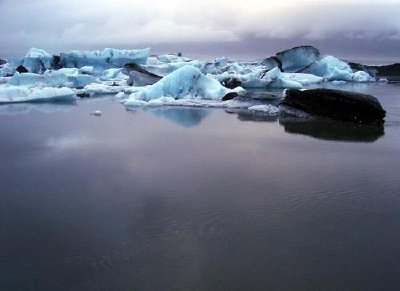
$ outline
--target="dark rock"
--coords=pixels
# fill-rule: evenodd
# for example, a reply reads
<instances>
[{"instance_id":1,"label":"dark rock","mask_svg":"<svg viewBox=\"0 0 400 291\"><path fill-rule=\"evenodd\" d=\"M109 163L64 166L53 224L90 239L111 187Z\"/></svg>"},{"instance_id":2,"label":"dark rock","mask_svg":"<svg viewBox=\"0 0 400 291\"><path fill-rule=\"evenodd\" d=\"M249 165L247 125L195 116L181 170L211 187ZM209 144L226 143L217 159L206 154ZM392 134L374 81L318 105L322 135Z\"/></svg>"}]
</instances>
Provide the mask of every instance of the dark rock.
<instances>
[{"instance_id":1,"label":"dark rock","mask_svg":"<svg viewBox=\"0 0 400 291\"><path fill-rule=\"evenodd\" d=\"M231 93L227 93L222 99L222 101L225 101L235 99L233 98L238 97L238 93L234 92L229 92Z\"/></svg>"},{"instance_id":2,"label":"dark rock","mask_svg":"<svg viewBox=\"0 0 400 291\"><path fill-rule=\"evenodd\" d=\"M320 54L319 50L311 46L301 46L282 51L276 54L276 58L280 61L282 65L280 69L285 72L298 72L308 66L312 63L320 59Z\"/></svg>"},{"instance_id":3,"label":"dark rock","mask_svg":"<svg viewBox=\"0 0 400 291\"><path fill-rule=\"evenodd\" d=\"M76 93L76 96L82 98L88 98L90 97L90 93L84 92L80 92Z\"/></svg>"},{"instance_id":4,"label":"dark rock","mask_svg":"<svg viewBox=\"0 0 400 291\"><path fill-rule=\"evenodd\" d=\"M20 65L16 68L16 71L22 74L23 73L28 73L28 71L24 66Z\"/></svg>"},{"instance_id":5,"label":"dark rock","mask_svg":"<svg viewBox=\"0 0 400 291\"><path fill-rule=\"evenodd\" d=\"M349 65L353 71L353 72L362 71L363 71L369 74L371 76L376 78L377 70L371 66L364 65L359 63L349 62Z\"/></svg>"},{"instance_id":6,"label":"dark rock","mask_svg":"<svg viewBox=\"0 0 400 291\"><path fill-rule=\"evenodd\" d=\"M61 57L57 55L53 55L52 61L51 65L52 69L57 70L62 68L61 59Z\"/></svg>"},{"instance_id":7,"label":"dark rock","mask_svg":"<svg viewBox=\"0 0 400 291\"><path fill-rule=\"evenodd\" d=\"M286 95L281 103L284 106L293 109L299 110L313 116L322 117L348 122L364 124L371 124L380 125L384 123L385 111L377 99L373 96L352 92L320 88L302 91L290 89L286 91Z\"/></svg>"},{"instance_id":8,"label":"dark rock","mask_svg":"<svg viewBox=\"0 0 400 291\"><path fill-rule=\"evenodd\" d=\"M7 60L3 59L0 58L0 66L1 66L7 63Z\"/></svg>"},{"instance_id":9,"label":"dark rock","mask_svg":"<svg viewBox=\"0 0 400 291\"><path fill-rule=\"evenodd\" d=\"M242 85L242 83L239 79L232 77L225 79L220 83L224 86L228 88L233 89Z\"/></svg>"},{"instance_id":10,"label":"dark rock","mask_svg":"<svg viewBox=\"0 0 400 291\"><path fill-rule=\"evenodd\" d=\"M142 68L142 67L135 63L128 63L124 65L123 69L123 73L129 76L129 78L127 82L129 86L140 86L151 85L162 79L162 77L152 73Z\"/></svg>"},{"instance_id":11,"label":"dark rock","mask_svg":"<svg viewBox=\"0 0 400 291\"><path fill-rule=\"evenodd\" d=\"M180 52L178 52L177 55L178 57L182 57L182 53Z\"/></svg>"},{"instance_id":12,"label":"dark rock","mask_svg":"<svg viewBox=\"0 0 400 291\"><path fill-rule=\"evenodd\" d=\"M384 125L376 126L357 124L350 125L346 123L334 121L329 122L321 120L309 120L286 117L280 117L279 123L284 126L285 132L295 134L300 134L312 137L317 139L338 141L357 142L373 142L375 141L384 135Z\"/></svg>"},{"instance_id":13,"label":"dark rock","mask_svg":"<svg viewBox=\"0 0 400 291\"><path fill-rule=\"evenodd\" d=\"M364 71L371 75L372 76L378 78L385 78L389 80L390 81L400 81L400 63L390 64L392 65L378 66L370 66L352 62L349 63L349 64L353 71Z\"/></svg>"},{"instance_id":14,"label":"dark rock","mask_svg":"<svg viewBox=\"0 0 400 291\"><path fill-rule=\"evenodd\" d=\"M258 91L244 90L246 91L241 91L237 94L239 94L239 97L249 99L258 99L266 101L275 101L280 99L280 97L276 94L269 93L267 92Z\"/></svg>"},{"instance_id":15,"label":"dark rock","mask_svg":"<svg viewBox=\"0 0 400 291\"><path fill-rule=\"evenodd\" d=\"M400 82L400 63L396 63L394 64L382 66L373 66L372 68L376 70L377 71L376 76L380 78L385 78L393 82Z\"/></svg>"}]
</instances>

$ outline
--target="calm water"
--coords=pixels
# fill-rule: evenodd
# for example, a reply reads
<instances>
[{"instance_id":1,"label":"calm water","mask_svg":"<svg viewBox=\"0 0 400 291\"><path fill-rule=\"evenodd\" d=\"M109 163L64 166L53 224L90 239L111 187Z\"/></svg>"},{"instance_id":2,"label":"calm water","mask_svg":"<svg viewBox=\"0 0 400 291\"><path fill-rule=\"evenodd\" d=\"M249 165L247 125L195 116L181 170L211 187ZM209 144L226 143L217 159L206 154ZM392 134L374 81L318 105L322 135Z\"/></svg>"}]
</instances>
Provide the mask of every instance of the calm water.
<instances>
[{"instance_id":1,"label":"calm water","mask_svg":"<svg viewBox=\"0 0 400 291\"><path fill-rule=\"evenodd\" d=\"M377 95L388 112L386 125L383 129L346 127L339 125L297 122L292 120L262 119L242 113L228 113L221 109L195 109L167 108L127 111L111 97L81 101L74 105L17 105L0 107L0 290L364 290L400 290L400 85L381 85L377 84L347 88ZM103 110L101 118L89 115L93 110Z\"/></svg>"}]
</instances>

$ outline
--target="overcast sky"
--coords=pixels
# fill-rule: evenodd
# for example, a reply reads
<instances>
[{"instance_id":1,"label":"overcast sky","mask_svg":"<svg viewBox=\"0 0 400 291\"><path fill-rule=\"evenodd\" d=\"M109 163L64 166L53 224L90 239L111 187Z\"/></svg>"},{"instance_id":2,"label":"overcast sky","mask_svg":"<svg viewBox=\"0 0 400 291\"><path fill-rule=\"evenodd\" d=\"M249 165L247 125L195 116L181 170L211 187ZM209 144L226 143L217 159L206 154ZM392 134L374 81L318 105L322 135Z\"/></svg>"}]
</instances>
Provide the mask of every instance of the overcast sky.
<instances>
[{"instance_id":1,"label":"overcast sky","mask_svg":"<svg viewBox=\"0 0 400 291\"><path fill-rule=\"evenodd\" d=\"M46 49L54 53L76 49L100 49L105 47L128 48L152 47L154 53L182 51L185 55L212 56L225 55L251 59L267 56L279 50L302 44L316 45L324 53L330 53L346 58L370 58L400 60L400 0L334 0L217 0L22 0L0 0L0 54L4 56L23 55L26 50L33 46Z\"/></svg>"}]
</instances>

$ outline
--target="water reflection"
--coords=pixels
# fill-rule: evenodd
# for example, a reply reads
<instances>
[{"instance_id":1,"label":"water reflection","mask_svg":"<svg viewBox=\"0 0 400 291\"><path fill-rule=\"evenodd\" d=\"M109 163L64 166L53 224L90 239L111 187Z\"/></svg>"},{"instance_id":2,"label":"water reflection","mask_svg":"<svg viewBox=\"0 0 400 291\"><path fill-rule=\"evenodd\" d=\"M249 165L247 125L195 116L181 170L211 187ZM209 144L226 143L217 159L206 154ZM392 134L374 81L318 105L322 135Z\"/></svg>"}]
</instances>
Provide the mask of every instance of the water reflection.
<instances>
[{"instance_id":1,"label":"water reflection","mask_svg":"<svg viewBox=\"0 0 400 291\"><path fill-rule=\"evenodd\" d=\"M384 126L373 126L352 124L339 122L318 120L312 120L287 117L280 117L279 122L284 128L285 132L293 134L300 134L312 137L317 139L338 141L355 142L374 142L384 135Z\"/></svg>"},{"instance_id":2,"label":"water reflection","mask_svg":"<svg viewBox=\"0 0 400 291\"><path fill-rule=\"evenodd\" d=\"M0 106L0 115L14 115L25 114L33 112L47 113L62 112L67 112L76 106L76 102L59 102L57 103L24 103L2 104Z\"/></svg>"},{"instance_id":3,"label":"water reflection","mask_svg":"<svg viewBox=\"0 0 400 291\"><path fill-rule=\"evenodd\" d=\"M161 107L157 108L146 108L146 111L151 113L157 116L165 118L174 123L184 127L193 127L197 126L201 123L203 119L210 115L211 111L209 109L201 108L193 108L171 107Z\"/></svg>"},{"instance_id":4,"label":"water reflection","mask_svg":"<svg viewBox=\"0 0 400 291\"><path fill-rule=\"evenodd\" d=\"M262 112L257 112L246 110L242 110L238 109L240 110L226 110L225 112L229 114L236 114L238 119L238 120L243 121L265 122L275 122L280 118L276 115L277 116L271 116Z\"/></svg>"}]
</instances>

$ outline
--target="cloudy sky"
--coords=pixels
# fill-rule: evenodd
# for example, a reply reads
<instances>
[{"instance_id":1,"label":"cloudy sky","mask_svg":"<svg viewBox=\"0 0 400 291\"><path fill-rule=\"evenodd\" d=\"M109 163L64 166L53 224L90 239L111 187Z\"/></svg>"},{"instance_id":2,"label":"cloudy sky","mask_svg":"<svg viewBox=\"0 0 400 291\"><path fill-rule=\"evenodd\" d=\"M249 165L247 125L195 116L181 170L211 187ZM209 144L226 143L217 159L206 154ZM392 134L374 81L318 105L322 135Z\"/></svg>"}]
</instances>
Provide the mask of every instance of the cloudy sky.
<instances>
[{"instance_id":1,"label":"cloudy sky","mask_svg":"<svg viewBox=\"0 0 400 291\"><path fill-rule=\"evenodd\" d=\"M273 0L84 0L0 0L0 54L4 56L23 55L26 50L33 46L43 48L54 53L75 49L100 49L105 47L128 48L152 47L154 53L182 51L186 56L213 56L225 55L246 59L264 57L283 49L302 44L316 45L324 53L335 54L344 58L400 60L400 0Z\"/></svg>"}]
</instances>

